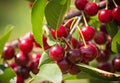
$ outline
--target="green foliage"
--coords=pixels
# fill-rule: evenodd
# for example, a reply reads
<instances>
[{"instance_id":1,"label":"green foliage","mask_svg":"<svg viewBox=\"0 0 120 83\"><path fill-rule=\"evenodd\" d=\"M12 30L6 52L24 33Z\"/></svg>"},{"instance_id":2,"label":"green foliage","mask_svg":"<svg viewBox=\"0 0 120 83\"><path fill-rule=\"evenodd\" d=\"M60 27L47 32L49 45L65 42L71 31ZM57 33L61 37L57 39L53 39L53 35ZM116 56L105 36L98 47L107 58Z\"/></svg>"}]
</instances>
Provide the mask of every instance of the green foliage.
<instances>
[{"instance_id":1,"label":"green foliage","mask_svg":"<svg viewBox=\"0 0 120 83\"><path fill-rule=\"evenodd\" d=\"M70 0L51 0L47 5L45 9L45 15L48 25L50 25L50 27L56 30L60 25L60 24L63 22L64 18L66 12L70 6Z\"/></svg>"},{"instance_id":2,"label":"green foliage","mask_svg":"<svg viewBox=\"0 0 120 83\"><path fill-rule=\"evenodd\" d=\"M0 74L0 83L10 83L12 80L13 82L13 80L16 75L14 71L10 68L4 68L3 73L4 74ZM1 70L1 65L0 68ZM3 65L3 67L4 67L4 66Z\"/></svg>"},{"instance_id":3,"label":"green foliage","mask_svg":"<svg viewBox=\"0 0 120 83\"><path fill-rule=\"evenodd\" d=\"M43 47L43 43L42 38L43 30L42 30L44 19L44 12L46 4L46 0L39 0L35 1L35 2L33 6L31 15L32 25L32 29L34 36L35 40Z\"/></svg>"},{"instance_id":4,"label":"green foliage","mask_svg":"<svg viewBox=\"0 0 120 83\"><path fill-rule=\"evenodd\" d=\"M112 51L116 53L120 53L120 29L118 32L114 37L112 41Z\"/></svg>"},{"instance_id":5,"label":"green foliage","mask_svg":"<svg viewBox=\"0 0 120 83\"><path fill-rule=\"evenodd\" d=\"M8 39L13 29L13 26L8 26L6 30L5 34L0 37L0 56L2 51L4 47L4 46ZM1 55L0 57L1 59Z\"/></svg>"},{"instance_id":6,"label":"green foliage","mask_svg":"<svg viewBox=\"0 0 120 83\"><path fill-rule=\"evenodd\" d=\"M106 27L108 34L113 38L116 34L118 30L119 25L118 27L116 23L114 22L116 21L111 21L113 22L107 24Z\"/></svg>"},{"instance_id":7,"label":"green foliage","mask_svg":"<svg viewBox=\"0 0 120 83\"><path fill-rule=\"evenodd\" d=\"M104 71L97 68L92 67L84 64L78 64L78 65L83 72L85 72L95 78L102 79L102 80L115 81L119 81L120 79L120 74L116 74Z\"/></svg>"},{"instance_id":8,"label":"green foliage","mask_svg":"<svg viewBox=\"0 0 120 83\"><path fill-rule=\"evenodd\" d=\"M58 64L44 64L46 65L42 65L40 68L40 71L35 77L32 83L37 83L41 82L45 80L46 82L46 80L51 82L54 83L61 83L62 79L62 73L58 66L56 65Z\"/></svg>"},{"instance_id":9,"label":"green foliage","mask_svg":"<svg viewBox=\"0 0 120 83\"><path fill-rule=\"evenodd\" d=\"M90 25L96 27L94 28L99 28L101 24L98 18L98 16L94 16L92 17L91 17L89 22L87 23Z\"/></svg>"}]
</instances>

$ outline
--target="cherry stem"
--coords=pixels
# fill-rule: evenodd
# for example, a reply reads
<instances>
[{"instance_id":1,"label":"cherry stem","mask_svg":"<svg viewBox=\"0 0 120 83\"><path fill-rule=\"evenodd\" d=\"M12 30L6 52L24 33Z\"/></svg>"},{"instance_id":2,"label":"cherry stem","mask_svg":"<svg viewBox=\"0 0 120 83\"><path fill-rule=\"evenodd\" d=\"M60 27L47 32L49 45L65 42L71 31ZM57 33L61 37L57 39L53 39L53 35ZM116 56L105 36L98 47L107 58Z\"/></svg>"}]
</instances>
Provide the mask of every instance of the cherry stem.
<instances>
[{"instance_id":1,"label":"cherry stem","mask_svg":"<svg viewBox=\"0 0 120 83\"><path fill-rule=\"evenodd\" d=\"M80 15L77 20L70 32L68 36L67 35L67 39L69 39L78 25L82 17L81 15Z\"/></svg>"},{"instance_id":2,"label":"cherry stem","mask_svg":"<svg viewBox=\"0 0 120 83\"><path fill-rule=\"evenodd\" d=\"M82 38L85 48L87 48L88 47L86 43L85 39L81 30L77 25L77 27L78 29Z\"/></svg>"},{"instance_id":3,"label":"cherry stem","mask_svg":"<svg viewBox=\"0 0 120 83\"><path fill-rule=\"evenodd\" d=\"M72 47L67 41L64 37L63 39L65 42L70 48L71 50L72 48Z\"/></svg>"},{"instance_id":4,"label":"cherry stem","mask_svg":"<svg viewBox=\"0 0 120 83\"><path fill-rule=\"evenodd\" d=\"M112 0L116 8L117 6L118 8L118 6L115 1L116 0Z\"/></svg>"},{"instance_id":5,"label":"cherry stem","mask_svg":"<svg viewBox=\"0 0 120 83\"><path fill-rule=\"evenodd\" d=\"M83 21L84 19L85 26L88 26L88 24L86 20L84 12L82 10Z\"/></svg>"},{"instance_id":6,"label":"cherry stem","mask_svg":"<svg viewBox=\"0 0 120 83\"><path fill-rule=\"evenodd\" d=\"M106 0L106 8L105 8L107 11L108 7L108 0Z\"/></svg>"}]
</instances>

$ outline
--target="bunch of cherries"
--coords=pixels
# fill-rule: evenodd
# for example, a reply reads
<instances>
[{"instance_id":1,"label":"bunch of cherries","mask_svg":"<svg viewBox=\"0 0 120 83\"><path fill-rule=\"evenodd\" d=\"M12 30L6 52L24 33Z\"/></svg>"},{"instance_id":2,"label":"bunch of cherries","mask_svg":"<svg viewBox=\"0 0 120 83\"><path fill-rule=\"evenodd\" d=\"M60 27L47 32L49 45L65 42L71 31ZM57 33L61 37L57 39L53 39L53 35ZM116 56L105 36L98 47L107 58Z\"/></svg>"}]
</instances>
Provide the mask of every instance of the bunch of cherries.
<instances>
[{"instance_id":1,"label":"bunch of cherries","mask_svg":"<svg viewBox=\"0 0 120 83\"><path fill-rule=\"evenodd\" d=\"M106 8L101 10L100 11L98 5L94 2L90 2L86 0L75 0L75 4L76 8L82 12L81 15L84 18L77 24L76 28L72 28L76 25L78 18L79 17L74 17L70 19L66 20L61 24L57 30L55 30L52 28L49 29L51 35L56 43L55 45L51 46L48 43L46 34L43 35L43 42L44 50L49 50L49 54L50 58L54 61L54 63L58 65L61 70L63 74L69 73L73 75L80 73L80 69L76 64L82 63L88 65L91 61L96 60L99 64L98 63L98 68L106 71L113 72L120 71L120 56L116 57L110 62L109 60L112 54L114 54L111 50L111 45L112 39L108 33L106 29L106 24L109 23L114 20L118 22L120 22L120 6L117 6L117 5L114 0L113 1L116 7L112 10L108 9L108 5L106 3ZM41 46L35 41L32 33L28 33L28 34L23 37L24 38L17 40L19 41L18 46L17 44L18 49L15 49L14 45L10 44L6 44L3 51L2 55L3 59L7 62L8 66L12 67L15 72L16 72L17 76L17 83L24 83L24 79L26 79L30 76L29 73L30 71L36 75L39 71L38 67L41 55L41 52L34 52L35 47L36 48L41 48ZM93 27L94 26L89 26L87 22L90 20L90 17L97 15L98 13L98 18L101 23L101 27L100 25L99 30L98 29ZM79 30L79 38L77 39L71 35L76 31L74 30ZM89 17L89 20L85 20L88 18ZM82 26L81 28L79 27Z\"/></svg>"}]
</instances>

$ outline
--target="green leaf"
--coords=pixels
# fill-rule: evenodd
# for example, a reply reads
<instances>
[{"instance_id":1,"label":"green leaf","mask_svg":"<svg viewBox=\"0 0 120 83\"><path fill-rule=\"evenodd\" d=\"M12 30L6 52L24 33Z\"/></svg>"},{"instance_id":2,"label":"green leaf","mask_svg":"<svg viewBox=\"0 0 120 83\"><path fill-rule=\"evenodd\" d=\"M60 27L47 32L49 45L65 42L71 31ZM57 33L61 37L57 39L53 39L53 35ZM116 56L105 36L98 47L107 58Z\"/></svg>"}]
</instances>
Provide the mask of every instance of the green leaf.
<instances>
[{"instance_id":1,"label":"green leaf","mask_svg":"<svg viewBox=\"0 0 120 83\"><path fill-rule=\"evenodd\" d=\"M36 0L28 0L26 1L34 2Z\"/></svg>"},{"instance_id":2,"label":"green leaf","mask_svg":"<svg viewBox=\"0 0 120 83\"><path fill-rule=\"evenodd\" d=\"M0 83L10 83L11 79L13 79L16 75L14 71L10 68L7 68L3 71L5 72L1 75L0 76Z\"/></svg>"},{"instance_id":3,"label":"green leaf","mask_svg":"<svg viewBox=\"0 0 120 83\"><path fill-rule=\"evenodd\" d=\"M112 41L112 50L113 52L120 53L120 29L118 32L114 37Z\"/></svg>"},{"instance_id":4,"label":"green leaf","mask_svg":"<svg viewBox=\"0 0 120 83\"><path fill-rule=\"evenodd\" d=\"M13 26L8 26L6 30L5 34L0 37L0 56L2 51L4 47L4 46L8 39L13 29ZM0 57L1 59L1 55Z\"/></svg>"},{"instance_id":5,"label":"green leaf","mask_svg":"<svg viewBox=\"0 0 120 83\"><path fill-rule=\"evenodd\" d=\"M52 62L51 58L49 56L49 50L47 50L43 52L41 57L40 60L39 67L43 65L44 64L46 64Z\"/></svg>"},{"instance_id":6,"label":"green leaf","mask_svg":"<svg viewBox=\"0 0 120 83\"><path fill-rule=\"evenodd\" d=\"M83 72L85 72L95 78L106 80L111 81L119 81L120 79L120 74L116 74L104 71L90 66L83 64L78 64L78 65Z\"/></svg>"},{"instance_id":7,"label":"green leaf","mask_svg":"<svg viewBox=\"0 0 120 83\"><path fill-rule=\"evenodd\" d=\"M32 27L33 34L35 39L42 47L43 49L43 45L42 36L43 30L42 30L44 19L44 12L46 4L46 0L36 0L33 6L31 15Z\"/></svg>"},{"instance_id":8,"label":"green leaf","mask_svg":"<svg viewBox=\"0 0 120 83\"><path fill-rule=\"evenodd\" d=\"M93 16L92 18L91 16L89 23L88 24L96 28L99 28L101 24L98 18L98 16Z\"/></svg>"},{"instance_id":9,"label":"green leaf","mask_svg":"<svg viewBox=\"0 0 120 83\"><path fill-rule=\"evenodd\" d=\"M119 27L115 22L115 21L110 22L112 23L107 23L106 28L109 35L113 38L116 34L118 30L118 26Z\"/></svg>"},{"instance_id":10,"label":"green leaf","mask_svg":"<svg viewBox=\"0 0 120 83\"><path fill-rule=\"evenodd\" d=\"M36 75L34 79L31 83L38 83L44 81L49 81L53 83L61 83L62 79L62 75L61 71L57 65L58 64L44 64L46 65L42 65L40 68L40 72Z\"/></svg>"},{"instance_id":11,"label":"green leaf","mask_svg":"<svg viewBox=\"0 0 120 83\"><path fill-rule=\"evenodd\" d=\"M68 1L64 0L53 0L49 2L45 9L45 14L48 25L50 25L50 27L56 30L60 25L63 21L65 16L66 12L70 6L70 1L72 0L66 0Z\"/></svg>"}]
</instances>

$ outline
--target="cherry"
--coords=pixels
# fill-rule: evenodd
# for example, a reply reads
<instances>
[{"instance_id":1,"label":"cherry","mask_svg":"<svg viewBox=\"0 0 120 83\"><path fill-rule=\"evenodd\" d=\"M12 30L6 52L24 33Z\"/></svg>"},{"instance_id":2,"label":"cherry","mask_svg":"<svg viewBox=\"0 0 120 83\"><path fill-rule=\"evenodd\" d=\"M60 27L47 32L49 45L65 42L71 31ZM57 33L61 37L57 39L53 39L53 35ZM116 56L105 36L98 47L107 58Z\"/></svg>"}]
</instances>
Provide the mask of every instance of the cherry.
<instances>
[{"instance_id":1,"label":"cherry","mask_svg":"<svg viewBox=\"0 0 120 83\"><path fill-rule=\"evenodd\" d=\"M70 65L68 61L66 60L68 59L63 58L65 59L63 59L59 61L57 61L57 64L61 70L63 74L67 73L67 72L70 67Z\"/></svg>"},{"instance_id":2,"label":"cherry","mask_svg":"<svg viewBox=\"0 0 120 83\"><path fill-rule=\"evenodd\" d=\"M32 8L33 4L33 2L30 2L29 5L30 8Z\"/></svg>"},{"instance_id":3,"label":"cherry","mask_svg":"<svg viewBox=\"0 0 120 83\"><path fill-rule=\"evenodd\" d=\"M38 53L34 53L31 57L31 60L38 60L39 61L41 56L42 55Z\"/></svg>"},{"instance_id":4,"label":"cherry","mask_svg":"<svg viewBox=\"0 0 120 83\"><path fill-rule=\"evenodd\" d=\"M33 42L35 42L34 37L32 32L28 32L23 38L24 39L29 39Z\"/></svg>"},{"instance_id":5,"label":"cherry","mask_svg":"<svg viewBox=\"0 0 120 83\"><path fill-rule=\"evenodd\" d=\"M20 50L24 52L24 53L28 53L32 51L33 45L32 39L31 41L29 38L27 39L28 38L21 40L19 46Z\"/></svg>"},{"instance_id":6,"label":"cherry","mask_svg":"<svg viewBox=\"0 0 120 83\"><path fill-rule=\"evenodd\" d=\"M100 32L101 31L107 34L106 25L105 24L101 24L100 28Z\"/></svg>"},{"instance_id":7,"label":"cherry","mask_svg":"<svg viewBox=\"0 0 120 83\"><path fill-rule=\"evenodd\" d=\"M80 62L82 59L80 49L72 49L68 51L66 55L67 55L67 58L70 62L75 63Z\"/></svg>"},{"instance_id":8,"label":"cherry","mask_svg":"<svg viewBox=\"0 0 120 83\"><path fill-rule=\"evenodd\" d=\"M101 10L98 14L98 16L99 20L103 23L108 23L112 21L112 11L110 10Z\"/></svg>"},{"instance_id":9,"label":"cherry","mask_svg":"<svg viewBox=\"0 0 120 83\"><path fill-rule=\"evenodd\" d=\"M100 45L105 44L107 40L107 35L103 32L99 32L99 33L95 35L94 39L95 43L99 44Z\"/></svg>"},{"instance_id":10,"label":"cherry","mask_svg":"<svg viewBox=\"0 0 120 83\"><path fill-rule=\"evenodd\" d=\"M115 20L120 21L120 6L117 7L112 10L112 15Z\"/></svg>"},{"instance_id":11,"label":"cherry","mask_svg":"<svg viewBox=\"0 0 120 83\"><path fill-rule=\"evenodd\" d=\"M81 28L81 30L85 40L88 41L92 39L94 37L95 33L95 29L91 26L86 26L85 28L85 26Z\"/></svg>"},{"instance_id":12,"label":"cherry","mask_svg":"<svg viewBox=\"0 0 120 83\"><path fill-rule=\"evenodd\" d=\"M15 51L13 47L10 45L6 45L4 48L2 53L2 57L6 60L12 59L15 55Z\"/></svg>"},{"instance_id":13,"label":"cherry","mask_svg":"<svg viewBox=\"0 0 120 83\"><path fill-rule=\"evenodd\" d=\"M14 68L14 70L16 73L18 75L24 78L25 79L26 79L30 76L29 75L30 70L25 66L18 66Z\"/></svg>"},{"instance_id":14,"label":"cherry","mask_svg":"<svg viewBox=\"0 0 120 83\"><path fill-rule=\"evenodd\" d=\"M50 47L47 42L47 38L44 34L43 37L43 42L44 50L46 50L50 48Z\"/></svg>"},{"instance_id":15,"label":"cherry","mask_svg":"<svg viewBox=\"0 0 120 83\"><path fill-rule=\"evenodd\" d=\"M54 47L50 48L49 54L52 59L56 61L62 60L64 56L64 54L65 52L63 47L58 45L55 45L57 46L52 46Z\"/></svg>"},{"instance_id":16,"label":"cherry","mask_svg":"<svg viewBox=\"0 0 120 83\"><path fill-rule=\"evenodd\" d=\"M16 66L19 66L14 62L12 62L8 64L13 70Z\"/></svg>"},{"instance_id":17,"label":"cherry","mask_svg":"<svg viewBox=\"0 0 120 83\"><path fill-rule=\"evenodd\" d=\"M57 36L58 38L67 37L68 33L66 28L62 25L58 28L57 32Z\"/></svg>"},{"instance_id":18,"label":"cherry","mask_svg":"<svg viewBox=\"0 0 120 83\"><path fill-rule=\"evenodd\" d=\"M52 28L50 31L53 38L56 39L55 32L54 28L53 30Z\"/></svg>"},{"instance_id":19,"label":"cherry","mask_svg":"<svg viewBox=\"0 0 120 83\"><path fill-rule=\"evenodd\" d=\"M114 67L115 71L118 71L119 73L120 69L120 56L115 58L112 60L113 69Z\"/></svg>"},{"instance_id":20,"label":"cherry","mask_svg":"<svg viewBox=\"0 0 120 83\"><path fill-rule=\"evenodd\" d=\"M100 50L99 56L95 59L99 62L104 62L108 61L110 56L108 52L105 50Z\"/></svg>"},{"instance_id":21,"label":"cherry","mask_svg":"<svg viewBox=\"0 0 120 83\"><path fill-rule=\"evenodd\" d=\"M74 75L80 73L81 70L80 70L79 66L75 65L76 64L71 64L71 66L69 70L67 71L71 74Z\"/></svg>"},{"instance_id":22,"label":"cherry","mask_svg":"<svg viewBox=\"0 0 120 83\"><path fill-rule=\"evenodd\" d=\"M112 72L112 64L109 62L105 62L103 63L99 63L97 67L97 68L105 71Z\"/></svg>"},{"instance_id":23,"label":"cherry","mask_svg":"<svg viewBox=\"0 0 120 83\"><path fill-rule=\"evenodd\" d=\"M90 2L88 2L85 6L84 11L87 15L92 16L96 15L98 11L98 7L96 3Z\"/></svg>"},{"instance_id":24,"label":"cherry","mask_svg":"<svg viewBox=\"0 0 120 83\"><path fill-rule=\"evenodd\" d=\"M29 60L29 55L24 53L24 51L23 53L22 51L18 53L15 58L15 62L19 65L26 66L28 64Z\"/></svg>"},{"instance_id":25,"label":"cherry","mask_svg":"<svg viewBox=\"0 0 120 83\"><path fill-rule=\"evenodd\" d=\"M15 83L24 83L24 80L22 76L17 75L17 82Z\"/></svg>"},{"instance_id":26,"label":"cherry","mask_svg":"<svg viewBox=\"0 0 120 83\"><path fill-rule=\"evenodd\" d=\"M85 6L88 2L87 0L76 0L75 2L75 6L80 10L84 10Z\"/></svg>"},{"instance_id":27,"label":"cherry","mask_svg":"<svg viewBox=\"0 0 120 83\"><path fill-rule=\"evenodd\" d=\"M85 59L85 63L87 61L91 61L97 57L98 53L97 47L93 44L88 44L87 47L83 46L80 48L81 54L83 58L84 61Z\"/></svg>"},{"instance_id":28,"label":"cherry","mask_svg":"<svg viewBox=\"0 0 120 83\"><path fill-rule=\"evenodd\" d=\"M79 43L78 44L78 40L74 38L71 39L71 40L73 48L77 48Z\"/></svg>"}]
</instances>

